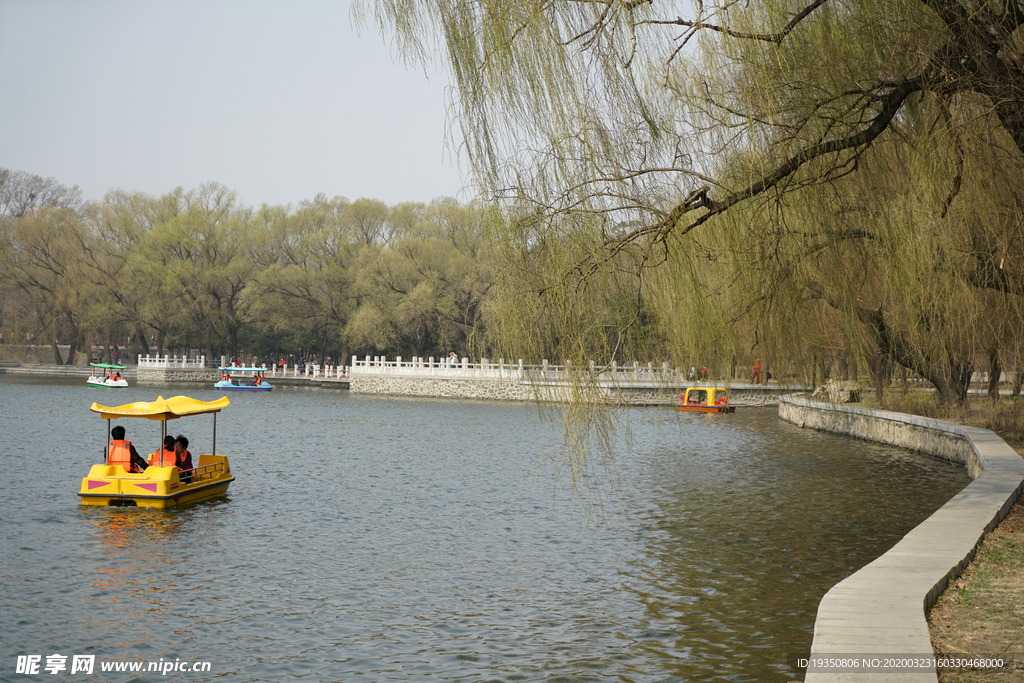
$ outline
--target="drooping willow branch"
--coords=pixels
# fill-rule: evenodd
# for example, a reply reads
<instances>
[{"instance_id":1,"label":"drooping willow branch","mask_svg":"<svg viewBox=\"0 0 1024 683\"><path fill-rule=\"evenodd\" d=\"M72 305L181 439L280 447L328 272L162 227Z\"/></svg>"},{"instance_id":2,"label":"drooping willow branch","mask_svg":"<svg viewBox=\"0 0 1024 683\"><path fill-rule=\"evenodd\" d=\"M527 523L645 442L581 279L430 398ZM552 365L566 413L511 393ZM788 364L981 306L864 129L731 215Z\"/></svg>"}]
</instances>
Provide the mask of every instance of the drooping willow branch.
<instances>
[{"instance_id":1,"label":"drooping willow branch","mask_svg":"<svg viewBox=\"0 0 1024 683\"><path fill-rule=\"evenodd\" d=\"M924 89L927 81L923 78L915 78L895 84L887 94L879 98L880 108L877 114L864 129L850 135L813 145L792 156L745 189L730 194L720 199L710 198L710 187L704 187L692 193L676 205L663 220L634 231L623 239L630 241L652 234L661 240L672 231L681 230L681 234L685 234L742 201L759 195L793 175L806 164L819 158L849 150L869 146L884 132L909 96ZM685 214L704 208L706 212L688 224L681 226Z\"/></svg>"},{"instance_id":2,"label":"drooping willow branch","mask_svg":"<svg viewBox=\"0 0 1024 683\"><path fill-rule=\"evenodd\" d=\"M779 44L808 16L816 9L825 4L829 0L816 0L795 15L780 31L773 33L753 33L736 31L717 24L708 24L698 20L686 20L680 17L670 20L650 20L638 23L646 24L684 26L692 31L707 30L718 32L733 38L768 42ZM688 37L681 42L686 43Z\"/></svg>"}]
</instances>

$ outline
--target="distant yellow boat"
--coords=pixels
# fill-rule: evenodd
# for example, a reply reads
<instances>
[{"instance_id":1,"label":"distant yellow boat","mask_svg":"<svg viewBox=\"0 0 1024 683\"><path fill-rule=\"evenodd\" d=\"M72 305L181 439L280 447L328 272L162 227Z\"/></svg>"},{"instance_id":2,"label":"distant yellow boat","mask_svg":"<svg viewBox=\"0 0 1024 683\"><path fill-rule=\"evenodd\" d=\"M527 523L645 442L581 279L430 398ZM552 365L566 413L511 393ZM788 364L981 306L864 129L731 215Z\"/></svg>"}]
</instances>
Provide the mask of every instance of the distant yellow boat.
<instances>
[{"instance_id":1,"label":"distant yellow boat","mask_svg":"<svg viewBox=\"0 0 1024 683\"><path fill-rule=\"evenodd\" d=\"M735 406L729 405L727 389L722 388L700 387L690 387L680 397L680 401L677 405L677 410L687 412L731 413L735 412Z\"/></svg>"},{"instance_id":2,"label":"distant yellow boat","mask_svg":"<svg viewBox=\"0 0 1024 683\"><path fill-rule=\"evenodd\" d=\"M227 457L216 455L216 414L231 403L226 396L210 403L182 396L167 399L160 397L151 402L137 402L115 407L108 407L93 403L89 409L108 421L105 463L93 465L88 475L83 478L79 494L83 505L98 506L108 505L165 508L189 504L209 499L225 493L233 479ZM213 440L210 454L200 455L192 470L180 473L177 467L152 465L139 473L131 472L130 459L127 455L130 442L110 440L111 420L121 418L143 418L161 422L160 440L155 453L160 453L167 430L167 420L199 414L213 414ZM151 455L151 463L160 461Z\"/></svg>"}]
</instances>

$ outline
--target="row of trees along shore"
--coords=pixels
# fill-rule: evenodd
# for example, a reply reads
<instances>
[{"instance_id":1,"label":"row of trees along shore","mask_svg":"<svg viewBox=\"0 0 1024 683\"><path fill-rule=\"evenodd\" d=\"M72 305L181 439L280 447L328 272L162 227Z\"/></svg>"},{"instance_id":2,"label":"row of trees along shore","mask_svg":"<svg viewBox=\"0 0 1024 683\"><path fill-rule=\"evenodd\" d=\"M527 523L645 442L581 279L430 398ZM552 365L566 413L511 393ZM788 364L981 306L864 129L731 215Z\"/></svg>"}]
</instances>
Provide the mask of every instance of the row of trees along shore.
<instances>
[{"instance_id":1,"label":"row of trees along shore","mask_svg":"<svg viewBox=\"0 0 1024 683\"><path fill-rule=\"evenodd\" d=\"M318 196L295 207L263 206L257 209L239 205L233 192L215 183L190 191L177 189L161 197L114 191L100 201L82 202L80 190L50 179L0 168L0 327L6 340L52 341L55 363L71 363L76 350L131 340L135 354L162 354L165 349L199 349L211 359L245 352L263 357L301 353L322 363L328 355L343 365L351 351L375 355L446 355L449 350L475 356L488 350L484 319L493 279L484 236L489 212L448 199L388 206L377 200ZM55 340L72 345L64 357Z\"/></svg>"}]
</instances>

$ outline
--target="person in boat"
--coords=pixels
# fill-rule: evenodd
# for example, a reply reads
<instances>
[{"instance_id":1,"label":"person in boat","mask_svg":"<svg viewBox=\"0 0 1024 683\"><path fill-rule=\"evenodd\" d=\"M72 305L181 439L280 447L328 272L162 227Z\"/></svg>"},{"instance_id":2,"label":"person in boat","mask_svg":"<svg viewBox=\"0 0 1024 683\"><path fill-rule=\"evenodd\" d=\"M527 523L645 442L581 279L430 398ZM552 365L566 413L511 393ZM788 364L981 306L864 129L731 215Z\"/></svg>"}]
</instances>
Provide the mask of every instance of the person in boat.
<instances>
[{"instance_id":1,"label":"person in boat","mask_svg":"<svg viewBox=\"0 0 1024 683\"><path fill-rule=\"evenodd\" d=\"M151 466L168 467L176 465L175 437L169 435L164 438L163 445L160 452L152 455L149 463Z\"/></svg>"},{"instance_id":2,"label":"person in boat","mask_svg":"<svg viewBox=\"0 0 1024 683\"><path fill-rule=\"evenodd\" d=\"M141 456L130 441L125 440L125 430L123 426L117 425L111 429L111 440L108 445L107 461L108 465L121 465L127 472L140 473L146 469L148 463Z\"/></svg>"},{"instance_id":3,"label":"person in boat","mask_svg":"<svg viewBox=\"0 0 1024 683\"><path fill-rule=\"evenodd\" d=\"M185 436L179 434L175 440L176 464L179 471L179 478L183 483L188 484L192 482L192 472L193 468L192 455L187 449L189 441Z\"/></svg>"}]
</instances>

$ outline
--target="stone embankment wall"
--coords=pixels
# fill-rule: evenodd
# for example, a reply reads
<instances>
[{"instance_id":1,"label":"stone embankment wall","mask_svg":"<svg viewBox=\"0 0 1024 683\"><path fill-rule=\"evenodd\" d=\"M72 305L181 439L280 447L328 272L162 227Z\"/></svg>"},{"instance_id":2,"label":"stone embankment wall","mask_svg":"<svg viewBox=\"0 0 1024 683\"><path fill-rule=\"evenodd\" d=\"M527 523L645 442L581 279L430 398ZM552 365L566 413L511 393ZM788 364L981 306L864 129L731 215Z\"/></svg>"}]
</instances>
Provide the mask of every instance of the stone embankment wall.
<instances>
[{"instance_id":1,"label":"stone embankment wall","mask_svg":"<svg viewBox=\"0 0 1024 683\"><path fill-rule=\"evenodd\" d=\"M532 383L509 379L501 380L489 380L462 378L402 377L394 376L357 374L351 378L349 388L352 393L404 396L515 401L565 402L571 398L572 387L558 383ZM622 387L615 389L601 387L592 390L591 400L629 405L674 405L678 398L678 392L674 389L665 390Z\"/></svg>"},{"instance_id":2,"label":"stone embankment wall","mask_svg":"<svg viewBox=\"0 0 1024 683\"><path fill-rule=\"evenodd\" d=\"M829 590L819 603L805 683L852 681L938 681L933 655L926 613L949 584L968 564L985 534L996 527L1019 497L1024 479L1024 460L993 431L897 413L811 401L796 397L784 397L780 403L779 417L799 425L904 447L963 464L974 481L908 534L894 547ZM897 666L881 671L874 663L894 661ZM909 669L907 662L928 662L925 667Z\"/></svg>"},{"instance_id":3,"label":"stone embankment wall","mask_svg":"<svg viewBox=\"0 0 1024 683\"><path fill-rule=\"evenodd\" d=\"M892 445L964 465L971 479L976 479L984 469L983 459L975 452L962 430L962 426L938 420L888 411L872 410L846 405L811 401L787 396L779 405L779 417L801 427L846 435L865 440Z\"/></svg>"},{"instance_id":4,"label":"stone embankment wall","mask_svg":"<svg viewBox=\"0 0 1024 683\"><path fill-rule=\"evenodd\" d=\"M92 368L87 365L65 365L47 364L27 365L15 363L7 364L0 363L0 374L36 376L69 377L79 377L86 378L92 374ZM126 378L131 376L131 371L126 370L124 374Z\"/></svg>"},{"instance_id":5,"label":"stone embankment wall","mask_svg":"<svg viewBox=\"0 0 1024 683\"><path fill-rule=\"evenodd\" d=\"M207 383L211 385L220 379L220 372L215 369L191 368L148 368L140 366L137 373L137 380L144 383Z\"/></svg>"},{"instance_id":6,"label":"stone embankment wall","mask_svg":"<svg viewBox=\"0 0 1024 683\"><path fill-rule=\"evenodd\" d=\"M529 387L518 383L498 381L389 377L385 376L353 376L350 382L350 392L355 393L405 396L452 398L475 398L496 400L525 401L533 398Z\"/></svg>"}]
</instances>

